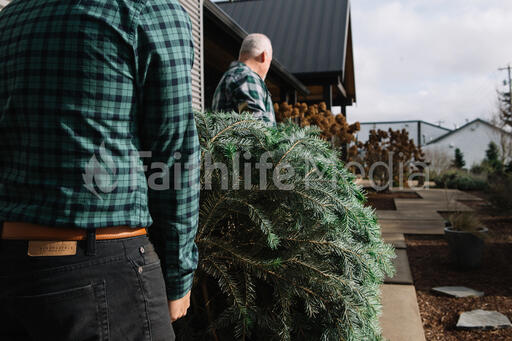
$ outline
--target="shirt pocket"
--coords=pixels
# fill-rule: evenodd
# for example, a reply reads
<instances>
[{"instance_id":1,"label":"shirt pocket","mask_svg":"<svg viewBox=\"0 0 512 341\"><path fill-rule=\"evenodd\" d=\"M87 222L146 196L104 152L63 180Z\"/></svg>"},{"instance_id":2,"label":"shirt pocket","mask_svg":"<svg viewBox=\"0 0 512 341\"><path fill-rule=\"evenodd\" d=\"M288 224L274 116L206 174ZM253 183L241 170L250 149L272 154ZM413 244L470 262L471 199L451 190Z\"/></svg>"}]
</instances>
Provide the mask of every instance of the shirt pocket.
<instances>
[{"instance_id":1,"label":"shirt pocket","mask_svg":"<svg viewBox=\"0 0 512 341\"><path fill-rule=\"evenodd\" d=\"M54 291L48 290L32 295L21 295L12 297L7 300L8 309L23 326L30 335L32 340L51 340L56 341L63 340L109 340L108 308L107 304L105 280L95 283L83 284L62 290Z\"/></svg>"}]
</instances>

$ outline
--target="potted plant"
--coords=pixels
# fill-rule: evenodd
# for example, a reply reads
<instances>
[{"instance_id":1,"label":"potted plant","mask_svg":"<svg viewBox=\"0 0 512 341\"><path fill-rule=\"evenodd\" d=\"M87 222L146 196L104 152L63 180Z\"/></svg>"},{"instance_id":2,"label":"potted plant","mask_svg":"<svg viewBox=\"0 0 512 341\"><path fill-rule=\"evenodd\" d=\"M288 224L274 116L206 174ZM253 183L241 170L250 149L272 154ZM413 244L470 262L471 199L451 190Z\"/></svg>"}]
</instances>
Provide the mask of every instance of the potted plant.
<instances>
[{"instance_id":1,"label":"potted plant","mask_svg":"<svg viewBox=\"0 0 512 341\"><path fill-rule=\"evenodd\" d=\"M484 239L487 238L488 230L472 212L458 212L451 215L446 223L445 232L445 237L450 247L453 258L458 267L467 269L478 268L481 264L484 247Z\"/></svg>"}]
</instances>

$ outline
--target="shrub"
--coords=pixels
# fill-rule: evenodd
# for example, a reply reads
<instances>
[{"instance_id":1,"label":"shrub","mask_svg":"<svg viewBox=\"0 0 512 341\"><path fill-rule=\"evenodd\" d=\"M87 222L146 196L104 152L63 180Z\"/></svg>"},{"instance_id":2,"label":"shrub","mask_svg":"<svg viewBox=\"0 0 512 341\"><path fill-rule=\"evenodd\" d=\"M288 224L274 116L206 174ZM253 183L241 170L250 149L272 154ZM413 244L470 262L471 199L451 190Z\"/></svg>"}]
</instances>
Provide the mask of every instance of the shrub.
<instances>
[{"instance_id":1,"label":"shrub","mask_svg":"<svg viewBox=\"0 0 512 341\"><path fill-rule=\"evenodd\" d=\"M464 168L465 164L464 156L460 149L456 147L455 152L455 158L453 161L453 167L460 169Z\"/></svg>"},{"instance_id":2,"label":"shrub","mask_svg":"<svg viewBox=\"0 0 512 341\"><path fill-rule=\"evenodd\" d=\"M342 147L344 161L352 161L358 154L358 145L356 139L356 134L360 129L359 121L349 125L344 115L340 114L336 115L329 111L325 102L308 106L306 103L299 103L292 105L284 102L280 104L275 103L274 107L276 114L276 118L278 122L284 122L291 120L303 127L315 125L321 129L321 137L330 142L337 147Z\"/></svg>"},{"instance_id":3,"label":"shrub","mask_svg":"<svg viewBox=\"0 0 512 341\"><path fill-rule=\"evenodd\" d=\"M220 168L208 173L203 162L202 181L206 181L205 174L212 175L212 190L202 190L199 228L196 240L199 250L199 261L191 297L192 303L188 317L176 322L182 340L359 340L381 340L378 322L380 287L385 274L392 272L391 259L394 255L392 247L384 243L373 211L363 205L365 198L359 187L354 184L354 178L339 161L339 156L326 142L319 138L320 132L317 128L302 128L292 123L281 124L276 128L268 127L251 116L232 114L205 114L196 115L204 161L210 154L212 163L222 163L228 166L225 175ZM268 183L261 188L257 185L261 176L254 166L266 152L270 168L263 177ZM249 157L251 174L242 169L238 174L239 161ZM281 179L288 189L277 188L272 173ZM221 182L227 177L232 183L227 190L221 189ZM310 169L306 164L307 159L315 166ZM253 186L244 190L247 181ZM237 152L241 152L243 157L237 158Z\"/></svg>"},{"instance_id":4,"label":"shrub","mask_svg":"<svg viewBox=\"0 0 512 341\"><path fill-rule=\"evenodd\" d=\"M444 172L443 172L435 177L434 180L437 186L442 188L446 188L464 190L484 190L488 188L488 184L485 177L474 175L465 171L457 170L449 170Z\"/></svg>"},{"instance_id":5,"label":"shrub","mask_svg":"<svg viewBox=\"0 0 512 341\"><path fill-rule=\"evenodd\" d=\"M373 167L373 174L372 179L381 189L388 190L388 185L401 186L408 186L407 181L411 171L416 170L423 173L424 169L421 165L424 160L424 155L420 147L417 147L405 129L384 131L380 130L371 130L367 141L362 145L363 157L363 162L366 174L370 175L370 171ZM374 167L379 163L388 165L392 164L389 170L382 166Z\"/></svg>"},{"instance_id":6,"label":"shrub","mask_svg":"<svg viewBox=\"0 0 512 341\"><path fill-rule=\"evenodd\" d=\"M487 164L485 160L479 164L475 164L471 167L470 172L475 175L483 175L487 174L492 173L492 167L491 167Z\"/></svg>"},{"instance_id":7,"label":"shrub","mask_svg":"<svg viewBox=\"0 0 512 341\"><path fill-rule=\"evenodd\" d=\"M512 175L507 175L499 180L494 182L490 185L489 192L489 200L494 207L504 213L512 212Z\"/></svg>"},{"instance_id":8,"label":"shrub","mask_svg":"<svg viewBox=\"0 0 512 341\"><path fill-rule=\"evenodd\" d=\"M483 164L486 164L491 170L492 171L488 173L503 173L504 169L504 166L502 161L500 160L499 155L500 154L498 146L493 142L490 142L486 151L486 158L483 162Z\"/></svg>"},{"instance_id":9,"label":"shrub","mask_svg":"<svg viewBox=\"0 0 512 341\"><path fill-rule=\"evenodd\" d=\"M454 230L458 231L475 232L482 227L482 224L478 217L472 212L458 212L450 215L449 218L450 225Z\"/></svg>"}]
</instances>

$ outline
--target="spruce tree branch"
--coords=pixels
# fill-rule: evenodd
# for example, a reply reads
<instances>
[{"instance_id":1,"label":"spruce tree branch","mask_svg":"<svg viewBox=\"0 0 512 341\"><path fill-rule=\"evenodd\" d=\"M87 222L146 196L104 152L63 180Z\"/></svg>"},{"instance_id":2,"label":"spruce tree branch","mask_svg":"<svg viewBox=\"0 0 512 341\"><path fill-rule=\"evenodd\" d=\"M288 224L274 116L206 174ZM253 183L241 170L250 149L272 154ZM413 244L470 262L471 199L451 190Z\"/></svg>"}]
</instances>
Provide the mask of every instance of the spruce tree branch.
<instances>
[{"instance_id":1,"label":"spruce tree branch","mask_svg":"<svg viewBox=\"0 0 512 341\"><path fill-rule=\"evenodd\" d=\"M277 168L284 159L297 145L305 140L304 138L302 139L300 139L293 144L285 153L277 163L274 168Z\"/></svg>"},{"instance_id":2,"label":"spruce tree branch","mask_svg":"<svg viewBox=\"0 0 512 341\"><path fill-rule=\"evenodd\" d=\"M326 204L322 203L318 200L307 194L295 189L293 189L289 191L286 192L298 194L300 196L324 208L329 208L336 207L332 204Z\"/></svg>"},{"instance_id":3,"label":"spruce tree branch","mask_svg":"<svg viewBox=\"0 0 512 341\"><path fill-rule=\"evenodd\" d=\"M364 225L358 217L354 214L353 215L353 210L349 209L345 203L336 196L334 195L329 191L325 190L321 188L315 188L310 190L315 191L317 191L330 198L332 202L336 202L337 203L344 208L345 213L348 215L357 222L358 226L364 226Z\"/></svg>"},{"instance_id":4,"label":"spruce tree branch","mask_svg":"<svg viewBox=\"0 0 512 341\"><path fill-rule=\"evenodd\" d=\"M300 261L296 259L291 259L293 260L289 260L286 262L294 263L298 264L311 270L317 273L326 278L329 278L341 283L352 290L357 292L360 297L364 297L360 290L346 281L336 276L331 275L324 272L306 263ZM347 301L344 303L350 306L356 311L360 312L360 308L350 303Z\"/></svg>"},{"instance_id":5,"label":"spruce tree branch","mask_svg":"<svg viewBox=\"0 0 512 341\"><path fill-rule=\"evenodd\" d=\"M274 234L272 225L269 219L268 219L261 214L259 209L255 207L255 206L244 200L236 198L227 198L228 201L236 202L245 206L249 209L249 216L252 220L251 214L255 216L258 220L257 224L267 238L271 237L269 236L278 237ZM274 248L278 245L268 245L272 248Z\"/></svg>"},{"instance_id":6,"label":"spruce tree branch","mask_svg":"<svg viewBox=\"0 0 512 341\"><path fill-rule=\"evenodd\" d=\"M253 260L249 258L243 256L233 251L232 249L224 247L221 243L217 243L210 239L211 240L202 240L202 242L209 244L215 245L216 247L220 248L236 257L237 258L245 262L250 264L254 267L258 268L262 271L271 275L277 278L284 280L289 283L307 293L315 297L324 303L328 305L329 301L325 299L320 295L316 293L310 289L305 287L298 284L294 281L280 275L275 272L270 270Z\"/></svg>"},{"instance_id":7,"label":"spruce tree branch","mask_svg":"<svg viewBox=\"0 0 512 341\"><path fill-rule=\"evenodd\" d=\"M211 219L211 218L216 211L219 206L224 202L226 197L229 193L227 191L225 194L219 197L215 204L212 208L210 208L208 215L205 219L200 225L198 229L197 238L200 239L206 232L208 225L207 225Z\"/></svg>"},{"instance_id":8,"label":"spruce tree branch","mask_svg":"<svg viewBox=\"0 0 512 341\"><path fill-rule=\"evenodd\" d=\"M225 132L232 129L237 126L246 122L250 122L254 120L242 120L244 121L239 121L232 124L225 128L214 136L210 141L210 143L212 143L221 135Z\"/></svg>"},{"instance_id":9,"label":"spruce tree branch","mask_svg":"<svg viewBox=\"0 0 512 341\"><path fill-rule=\"evenodd\" d=\"M212 266L216 268L219 274L224 278L224 282L227 283L231 293L231 296L236 304L238 308L238 310L243 316L245 310L243 304L240 300L240 295L239 293L233 284L230 277L229 276L225 271L225 270L220 267L214 262L210 260L209 262Z\"/></svg>"},{"instance_id":10,"label":"spruce tree branch","mask_svg":"<svg viewBox=\"0 0 512 341\"><path fill-rule=\"evenodd\" d=\"M202 287L202 291L205 303L205 307L207 312L208 320L209 318L209 325L212 326L213 318L210 308L210 304L209 297L206 284L206 281L203 281L201 287ZM219 341L215 328L212 327L212 328L211 332L213 336L215 341Z\"/></svg>"},{"instance_id":11,"label":"spruce tree branch","mask_svg":"<svg viewBox=\"0 0 512 341\"><path fill-rule=\"evenodd\" d=\"M361 263L362 264L366 263L365 262L358 253L355 252L351 250L340 246L328 241L305 240L304 240L288 237L283 237L282 240L286 241L290 241L300 243L304 243L321 245L330 247L334 249L338 249L344 251L342 252L348 253L358 258Z\"/></svg>"}]
</instances>

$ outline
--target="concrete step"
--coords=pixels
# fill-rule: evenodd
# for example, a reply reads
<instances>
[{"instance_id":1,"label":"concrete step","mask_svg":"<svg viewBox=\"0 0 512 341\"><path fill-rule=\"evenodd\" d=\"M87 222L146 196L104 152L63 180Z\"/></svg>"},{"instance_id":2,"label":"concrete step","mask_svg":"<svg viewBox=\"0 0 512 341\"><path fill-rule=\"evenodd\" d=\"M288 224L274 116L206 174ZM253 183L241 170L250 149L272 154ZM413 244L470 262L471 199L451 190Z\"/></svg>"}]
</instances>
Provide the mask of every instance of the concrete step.
<instances>
[{"instance_id":1,"label":"concrete step","mask_svg":"<svg viewBox=\"0 0 512 341\"><path fill-rule=\"evenodd\" d=\"M468 193L459 190L451 189L431 189L427 190L417 190L418 195L427 200L442 200L446 202L448 200L454 201L457 200L470 200L481 201L482 199L478 197Z\"/></svg>"},{"instance_id":2,"label":"concrete step","mask_svg":"<svg viewBox=\"0 0 512 341\"><path fill-rule=\"evenodd\" d=\"M416 291L413 285L393 285L385 284L381 286L383 313L380 319L380 324L382 328L384 337L391 341L425 341L425 335L417 301Z\"/></svg>"},{"instance_id":3,"label":"concrete step","mask_svg":"<svg viewBox=\"0 0 512 341\"><path fill-rule=\"evenodd\" d=\"M377 210L376 213L378 219L381 220L385 219L392 220L418 220L441 221L445 220L438 214L436 210L432 210L420 209L418 208L413 210L402 210L398 211L386 210Z\"/></svg>"},{"instance_id":4,"label":"concrete step","mask_svg":"<svg viewBox=\"0 0 512 341\"><path fill-rule=\"evenodd\" d=\"M404 235L401 233L383 233L382 236L385 242L389 244L392 244L395 248L400 249L404 249L406 248L406 244Z\"/></svg>"},{"instance_id":5,"label":"concrete step","mask_svg":"<svg viewBox=\"0 0 512 341\"><path fill-rule=\"evenodd\" d=\"M396 271L393 277L386 277L384 281L385 284L413 284L413 279L409 264L408 257L406 249L397 249L395 250L397 257L392 261Z\"/></svg>"},{"instance_id":6,"label":"concrete step","mask_svg":"<svg viewBox=\"0 0 512 341\"><path fill-rule=\"evenodd\" d=\"M444 220L390 220L383 219L385 220L378 220L383 234L395 233L410 234L427 234L440 235L444 234Z\"/></svg>"},{"instance_id":7,"label":"concrete step","mask_svg":"<svg viewBox=\"0 0 512 341\"><path fill-rule=\"evenodd\" d=\"M436 211L472 211L472 209L465 205L457 201L443 202L443 201L415 199L394 199L397 212L398 211L416 211L421 210Z\"/></svg>"}]
</instances>

